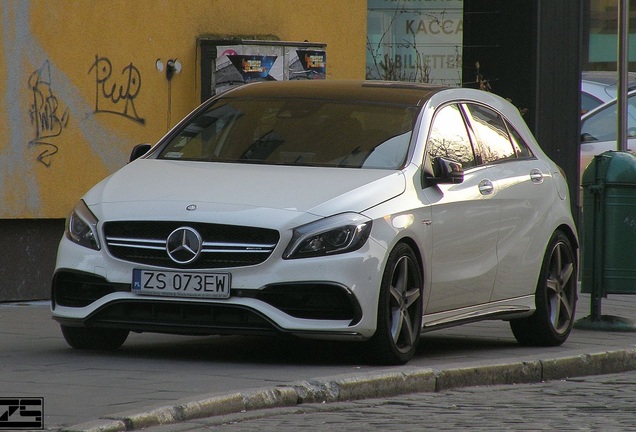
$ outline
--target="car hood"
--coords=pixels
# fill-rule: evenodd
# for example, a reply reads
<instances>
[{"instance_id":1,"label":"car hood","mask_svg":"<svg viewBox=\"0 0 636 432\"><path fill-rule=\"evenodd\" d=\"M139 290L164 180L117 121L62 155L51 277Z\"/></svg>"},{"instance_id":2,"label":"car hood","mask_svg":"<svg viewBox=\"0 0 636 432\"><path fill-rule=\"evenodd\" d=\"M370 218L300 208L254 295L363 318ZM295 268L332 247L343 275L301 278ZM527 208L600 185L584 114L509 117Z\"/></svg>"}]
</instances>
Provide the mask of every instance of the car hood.
<instances>
[{"instance_id":1,"label":"car hood","mask_svg":"<svg viewBox=\"0 0 636 432\"><path fill-rule=\"evenodd\" d=\"M123 168L98 184L83 198L100 219L112 220L139 219L155 220L160 219L196 220L207 219L202 213L214 213L214 221L220 223L244 223L254 224L257 220L263 225L284 225L285 221L300 219L312 220L316 218L349 211L360 212L403 193L406 187L403 172L389 170L279 166L140 159Z\"/></svg>"}]
</instances>

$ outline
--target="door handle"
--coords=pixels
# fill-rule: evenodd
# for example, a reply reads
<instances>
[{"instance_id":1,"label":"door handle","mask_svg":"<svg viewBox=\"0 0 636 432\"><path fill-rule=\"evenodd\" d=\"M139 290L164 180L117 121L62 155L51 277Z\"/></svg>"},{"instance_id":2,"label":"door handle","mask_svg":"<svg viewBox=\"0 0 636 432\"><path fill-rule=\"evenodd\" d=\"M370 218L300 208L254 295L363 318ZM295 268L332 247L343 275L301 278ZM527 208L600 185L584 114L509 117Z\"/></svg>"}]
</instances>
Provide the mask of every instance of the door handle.
<instances>
[{"instance_id":1,"label":"door handle","mask_svg":"<svg viewBox=\"0 0 636 432\"><path fill-rule=\"evenodd\" d=\"M487 179L483 179L478 185L478 187L480 194L485 195L490 195L494 193L494 187L493 183L489 180Z\"/></svg>"},{"instance_id":2,"label":"door handle","mask_svg":"<svg viewBox=\"0 0 636 432\"><path fill-rule=\"evenodd\" d=\"M536 184L540 184L543 183L544 177L543 173L538 169L532 169L530 173L530 178L532 182Z\"/></svg>"}]
</instances>

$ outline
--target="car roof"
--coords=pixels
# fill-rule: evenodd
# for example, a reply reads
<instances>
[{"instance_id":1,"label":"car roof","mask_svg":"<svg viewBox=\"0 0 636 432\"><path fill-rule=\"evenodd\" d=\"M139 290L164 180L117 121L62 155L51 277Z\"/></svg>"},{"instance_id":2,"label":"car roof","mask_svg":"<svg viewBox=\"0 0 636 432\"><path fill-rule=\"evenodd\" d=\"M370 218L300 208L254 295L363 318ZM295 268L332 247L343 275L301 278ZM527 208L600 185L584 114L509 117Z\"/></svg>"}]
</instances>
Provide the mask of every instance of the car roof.
<instances>
[{"instance_id":1,"label":"car roof","mask_svg":"<svg viewBox=\"0 0 636 432\"><path fill-rule=\"evenodd\" d=\"M582 90L600 99L604 102L614 98L616 95L618 84L618 75L616 71L583 71L581 77L581 84ZM632 90L636 89L636 73L630 72L628 75L628 90Z\"/></svg>"},{"instance_id":2,"label":"car roof","mask_svg":"<svg viewBox=\"0 0 636 432\"><path fill-rule=\"evenodd\" d=\"M582 74L582 81L588 81L606 85L617 85L618 81L618 72L614 71L583 71ZM636 73L631 71L628 75L628 80L631 82L636 82Z\"/></svg>"},{"instance_id":3,"label":"car roof","mask_svg":"<svg viewBox=\"0 0 636 432\"><path fill-rule=\"evenodd\" d=\"M219 95L220 98L240 98L244 97L257 98L274 98L281 97L286 98L323 99L332 100L393 103L416 106L420 105L434 94L450 87L427 84L400 82L349 80L292 80L290 81L271 81L244 85L233 89Z\"/></svg>"}]
</instances>

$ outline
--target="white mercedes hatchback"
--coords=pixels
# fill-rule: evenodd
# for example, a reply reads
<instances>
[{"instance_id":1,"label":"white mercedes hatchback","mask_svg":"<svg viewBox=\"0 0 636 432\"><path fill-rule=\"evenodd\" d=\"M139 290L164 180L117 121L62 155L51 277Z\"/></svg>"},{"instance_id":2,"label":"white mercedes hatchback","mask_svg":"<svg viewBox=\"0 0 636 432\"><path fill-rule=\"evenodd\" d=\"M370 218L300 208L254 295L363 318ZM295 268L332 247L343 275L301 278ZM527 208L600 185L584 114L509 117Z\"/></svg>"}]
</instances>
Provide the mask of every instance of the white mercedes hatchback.
<instances>
[{"instance_id":1,"label":"white mercedes hatchback","mask_svg":"<svg viewBox=\"0 0 636 432\"><path fill-rule=\"evenodd\" d=\"M257 83L240 87L210 99L185 118L152 148L148 145L134 149L130 163L92 188L71 212L59 248L52 288L52 313L69 345L81 349L117 349L132 331L198 335L235 334L288 334L300 337L358 341L369 362L401 365L413 357L421 332L486 319L508 320L518 342L528 345L559 345L567 339L572 327L577 296L577 237L563 172L544 154L514 106L492 94L475 90L397 83L325 80Z\"/></svg>"}]
</instances>

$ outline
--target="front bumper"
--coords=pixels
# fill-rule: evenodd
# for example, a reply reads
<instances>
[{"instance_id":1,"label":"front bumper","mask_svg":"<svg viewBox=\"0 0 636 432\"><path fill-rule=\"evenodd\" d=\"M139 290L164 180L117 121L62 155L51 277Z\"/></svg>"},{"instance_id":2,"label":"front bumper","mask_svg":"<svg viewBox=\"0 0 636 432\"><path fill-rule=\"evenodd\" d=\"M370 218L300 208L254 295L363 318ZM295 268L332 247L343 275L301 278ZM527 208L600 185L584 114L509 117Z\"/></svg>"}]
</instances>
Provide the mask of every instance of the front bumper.
<instances>
[{"instance_id":1,"label":"front bumper","mask_svg":"<svg viewBox=\"0 0 636 432\"><path fill-rule=\"evenodd\" d=\"M81 247L64 238L60 243L57 266L52 285L52 317L62 325L126 329L137 332L151 332L200 335L221 334L253 334L286 333L307 337L326 339L368 338L375 332L378 293L385 249L370 240L360 251L328 257L286 260L274 257L257 266L224 269L232 274L232 287L229 299L182 298L142 295L131 292L132 268L151 268L113 258L104 251L95 251Z\"/></svg>"},{"instance_id":2,"label":"front bumper","mask_svg":"<svg viewBox=\"0 0 636 432\"><path fill-rule=\"evenodd\" d=\"M65 270L56 272L53 280L52 303L54 318L63 324L127 329L140 332L149 331L183 334L250 334L278 332L286 331L253 306L196 299L178 300L132 294L130 284L110 283L102 277ZM242 299L253 302L259 302L274 308L295 319L346 322L349 327L359 323L362 317L360 306L355 297L346 287L328 283L314 283L304 282L271 285L258 290L232 289L230 297L235 300ZM78 310L91 310L90 314L79 319L68 316L71 309Z\"/></svg>"}]
</instances>

